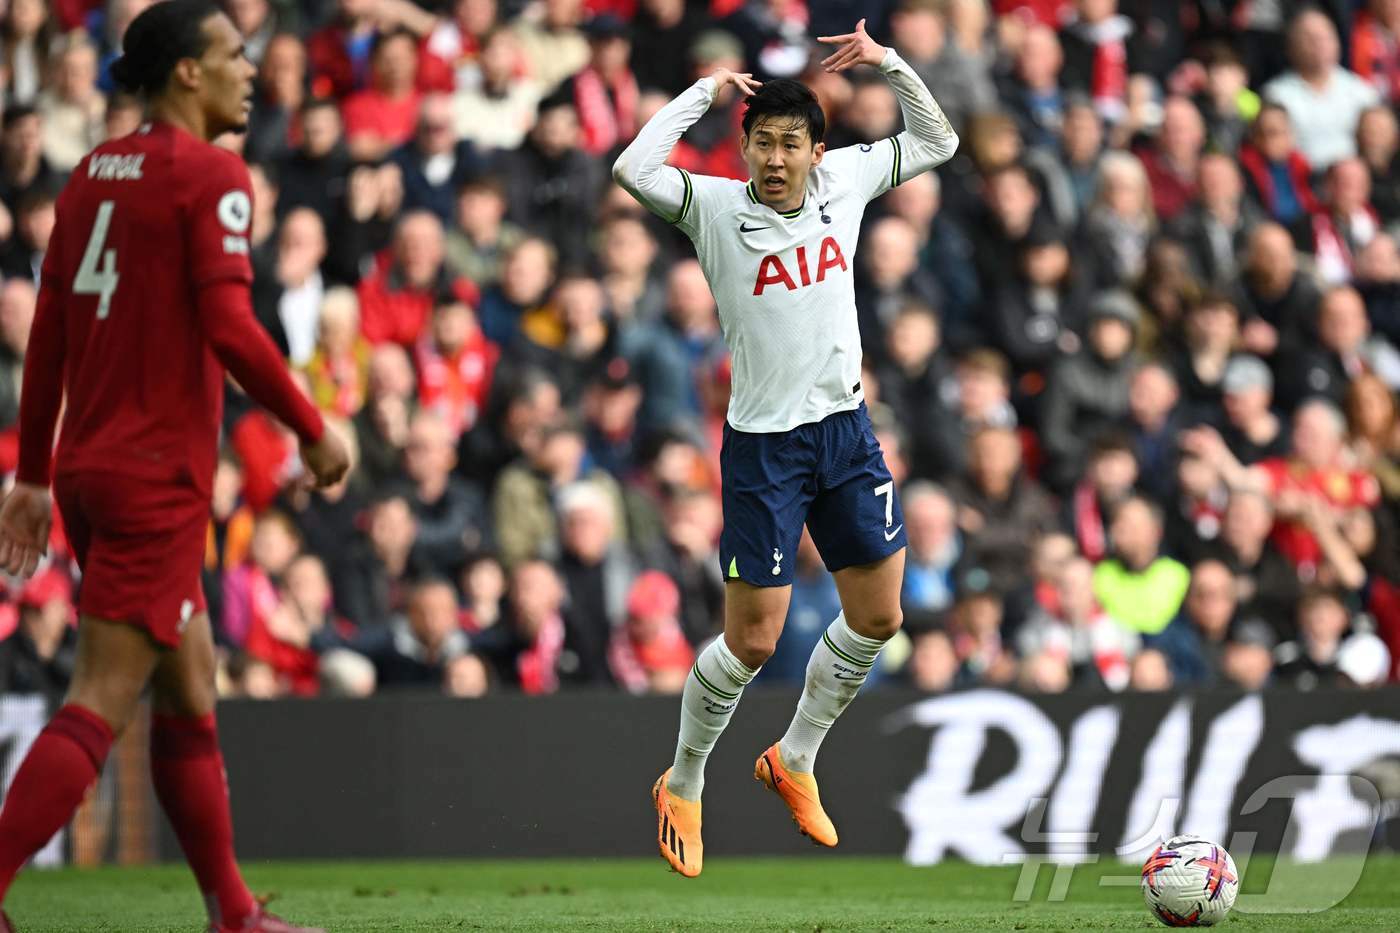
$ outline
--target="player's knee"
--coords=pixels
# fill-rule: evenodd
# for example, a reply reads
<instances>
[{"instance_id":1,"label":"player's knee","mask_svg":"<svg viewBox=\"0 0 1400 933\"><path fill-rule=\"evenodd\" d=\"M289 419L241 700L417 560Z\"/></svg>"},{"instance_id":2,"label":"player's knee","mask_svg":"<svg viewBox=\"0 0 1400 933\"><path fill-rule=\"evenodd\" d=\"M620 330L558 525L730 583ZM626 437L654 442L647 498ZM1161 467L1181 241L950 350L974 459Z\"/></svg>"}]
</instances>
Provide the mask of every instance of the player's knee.
<instances>
[{"instance_id":1,"label":"player's knee","mask_svg":"<svg viewBox=\"0 0 1400 933\"><path fill-rule=\"evenodd\" d=\"M775 651L777 638L769 632L758 630L743 632L737 639L733 652L738 660L748 667L755 670L765 664Z\"/></svg>"},{"instance_id":2,"label":"player's knee","mask_svg":"<svg viewBox=\"0 0 1400 933\"><path fill-rule=\"evenodd\" d=\"M893 637L901 628L903 620L902 610L897 606L867 614L856 620L852 620L848 614L847 620L852 630L865 637L885 641Z\"/></svg>"}]
</instances>

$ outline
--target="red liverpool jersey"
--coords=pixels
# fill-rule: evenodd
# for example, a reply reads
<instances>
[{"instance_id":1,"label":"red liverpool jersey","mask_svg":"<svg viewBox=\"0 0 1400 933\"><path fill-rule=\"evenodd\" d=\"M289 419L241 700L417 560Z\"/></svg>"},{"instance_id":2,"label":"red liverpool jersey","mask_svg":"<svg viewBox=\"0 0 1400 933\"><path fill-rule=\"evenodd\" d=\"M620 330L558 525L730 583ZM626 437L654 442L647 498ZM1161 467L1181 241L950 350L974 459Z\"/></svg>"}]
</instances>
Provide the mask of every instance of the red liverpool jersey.
<instances>
[{"instance_id":1,"label":"red liverpool jersey","mask_svg":"<svg viewBox=\"0 0 1400 933\"><path fill-rule=\"evenodd\" d=\"M102 144L78 165L58 202L56 226L43 265L39 316L50 315L42 333L63 369L67 400L56 456L57 472L114 471L162 482L188 483L207 495L212 481L222 409L224 368L213 346L233 331L246 346L266 339L241 306L213 312L200 304L200 290L220 282L245 287L252 279L249 236L252 214L249 174L241 158L171 125L153 122L130 135ZM287 400L302 417L291 425L305 435L320 433L319 417ZM279 359L260 363L260 369L282 368L274 377L286 376ZM21 479L35 480L21 463ZM49 336L61 329L61 341Z\"/></svg>"}]
</instances>

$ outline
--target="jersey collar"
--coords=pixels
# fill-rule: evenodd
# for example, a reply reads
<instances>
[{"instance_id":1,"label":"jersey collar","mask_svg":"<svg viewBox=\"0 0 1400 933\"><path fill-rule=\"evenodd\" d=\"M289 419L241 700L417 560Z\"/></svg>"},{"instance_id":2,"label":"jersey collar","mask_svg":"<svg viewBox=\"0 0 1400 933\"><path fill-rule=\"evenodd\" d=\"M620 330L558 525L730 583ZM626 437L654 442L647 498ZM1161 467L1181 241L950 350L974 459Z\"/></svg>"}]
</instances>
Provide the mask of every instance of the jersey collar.
<instances>
[{"instance_id":1,"label":"jersey collar","mask_svg":"<svg viewBox=\"0 0 1400 933\"><path fill-rule=\"evenodd\" d=\"M756 187L754 182L750 179L745 188L746 194L752 204L768 207L770 210L774 210L761 202L757 195ZM773 211L785 219L793 219L800 215L805 206L806 196L805 191L803 201L799 207L787 212L783 212Z\"/></svg>"}]
</instances>

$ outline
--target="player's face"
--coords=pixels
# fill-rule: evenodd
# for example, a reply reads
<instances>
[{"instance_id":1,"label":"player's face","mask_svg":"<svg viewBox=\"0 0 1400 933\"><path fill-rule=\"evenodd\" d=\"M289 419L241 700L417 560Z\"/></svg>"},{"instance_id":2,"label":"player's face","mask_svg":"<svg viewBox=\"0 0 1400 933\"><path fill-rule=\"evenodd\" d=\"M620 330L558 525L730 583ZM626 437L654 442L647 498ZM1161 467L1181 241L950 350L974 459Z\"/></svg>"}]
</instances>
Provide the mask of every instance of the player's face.
<instances>
[{"instance_id":1,"label":"player's face","mask_svg":"<svg viewBox=\"0 0 1400 933\"><path fill-rule=\"evenodd\" d=\"M806 181L811 169L821 162L825 147L823 142L813 145L807 126L786 116L755 123L750 134L741 138L741 149L761 201L776 210L787 211L800 206L805 195Z\"/></svg>"},{"instance_id":2,"label":"player's face","mask_svg":"<svg viewBox=\"0 0 1400 933\"><path fill-rule=\"evenodd\" d=\"M210 43L199 60L201 78L200 93L210 138L225 132L246 130L251 107L256 68L246 57L242 38L227 15L219 14L208 18L203 27Z\"/></svg>"}]
</instances>

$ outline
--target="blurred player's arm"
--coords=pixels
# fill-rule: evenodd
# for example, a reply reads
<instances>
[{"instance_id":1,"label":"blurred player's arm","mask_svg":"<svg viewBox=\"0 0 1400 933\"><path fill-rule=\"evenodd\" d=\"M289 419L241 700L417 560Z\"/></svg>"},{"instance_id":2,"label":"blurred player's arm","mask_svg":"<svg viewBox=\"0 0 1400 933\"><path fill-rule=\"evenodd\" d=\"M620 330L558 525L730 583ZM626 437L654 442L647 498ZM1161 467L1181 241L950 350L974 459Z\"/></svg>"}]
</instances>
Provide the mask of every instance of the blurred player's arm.
<instances>
[{"instance_id":1,"label":"blurred player's arm","mask_svg":"<svg viewBox=\"0 0 1400 933\"><path fill-rule=\"evenodd\" d=\"M615 181L651 211L669 222L678 223L683 220L693 195L689 174L678 168L666 166L666 162L677 142L687 129L705 114L724 85L732 82L744 95L750 95L759 84L749 74L737 74L718 68L713 75L699 79L688 89L659 110L643 127L614 163L612 174Z\"/></svg>"}]
</instances>

